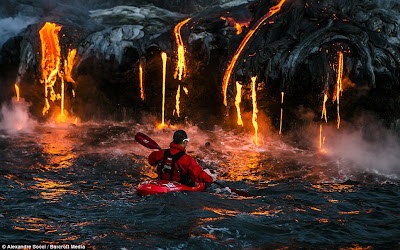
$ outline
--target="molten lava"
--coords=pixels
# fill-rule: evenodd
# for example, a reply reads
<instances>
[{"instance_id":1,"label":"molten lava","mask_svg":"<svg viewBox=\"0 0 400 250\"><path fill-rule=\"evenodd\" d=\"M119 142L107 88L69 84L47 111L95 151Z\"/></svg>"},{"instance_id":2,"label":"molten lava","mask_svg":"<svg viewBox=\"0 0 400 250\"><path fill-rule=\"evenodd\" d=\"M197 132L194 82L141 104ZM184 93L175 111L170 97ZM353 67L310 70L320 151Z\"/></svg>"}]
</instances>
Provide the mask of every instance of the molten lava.
<instances>
[{"instance_id":1,"label":"molten lava","mask_svg":"<svg viewBox=\"0 0 400 250\"><path fill-rule=\"evenodd\" d=\"M237 124L243 126L243 122L241 116L240 105L242 97L242 86L237 80L236 85L236 89L237 91L235 100L235 104L237 111L237 116L238 116L237 120Z\"/></svg>"},{"instance_id":2,"label":"molten lava","mask_svg":"<svg viewBox=\"0 0 400 250\"><path fill-rule=\"evenodd\" d=\"M325 121L326 123L327 121L327 115L326 106L326 102L328 99L327 95L325 92L324 97L322 110L321 119L323 119L324 117Z\"/></svg>"},{"instance_id":3,"label":"molten lava","mask_svg":"<svg viewBox=\"0 0 400 250\"><path fill-rule=\"evenodd\" d=\"M20 96L19 87L15 82L15 86L14 84L15 88L17 101L19 101Z\"/></svg>"},{"instance_id":4,"label":"molten lava","mask_svg":"<svg viewBox=\"0 0 400 250\"><path fill-rule=\"evenodd\" d=\"M183 79L181 78L186 76L186 68L185 53L185 49L181 35L181 30L182 26L186 24L190 19L190 18L187 19L179 23L175 26L174 31L177 47L177 54L178 58L174 75L175 80L177 77L180 81L181 80Z\"/></svg>"},{"instance_id":5,"label":"molten lava","mask_svg":"<svg viewBox=\"0 0 400 250\"><path fill-rule=\"evenodd\" d=\"M337 80L336 91L334 92L333 101L333 103L336 99L337 105L337 128L341 127L340 126L340 110L339 103L340 95L342 94L343 90L342 84L343 72L343 53L341 52L339 52L338 64L337 73Z\"/></svg>"},{"instance_id":6,"label":"molten lava","mask_svg":"<svg viewBox=\"0 0 400 250\"><path fill-rule=\"evenodd\" d=\"M237 31L236 34L238 35L242 33L242 28L243 26L248 27L250 23L250 20L248 20L245 22L237 22L234 18L230 17L225 17L221 16L220 18L223 20L227 20L229 24L233 26Z\"/></svg>"},{"instance_id":7,"label":"molten lava","mask_svg":"<svg viewBox=\"0 0 400 250\"><path fill-rule=\"evenodd\" d=\"M258 144L258 130L257 115L258 111L257 107L257 103L256 86L256 81L257 77L256 76L251 78L252 84L252 97L253 109L252 122L255 129L255 136L254 141L257 146Z\"/></svg>"},{"instance_id":8,"label":"molten lava","mask_svg":"<svg viewBox=\"0 0 400 250\"><path fill-rule=\"evenodd\" d=\"M280 0L280 2L276 5L270 8L269 12L259 19L248 32L236 51L232 59L228 65L223 78L223 85L222 87L224 99L223 100L224 105L227 106L227 88L229 84L231 77L232 72L240 55L250 39L253 35L266 20L273 15L278 12L279 12L283 4L286 0Z\"/></svg>"},{"instance_id":9,"label":"molten lava","mask_svg":"<svg viewBox=\"0 0 400 250\"><path fill-rule=\"evenodd\" d=\"M165 126L165 92L166 74L166 73L167 54L164 52L163 52L161 54L163 66L162 85L162 121L161 125L162 127Z\"/></svg>"},{"instance_id":10,"label":"molten lava","mask_svg":"<svg viewBox=\"0 0 400 250\"><path fill-rule=\"evenodd\" d=\"M321 152L326 152L326 149L324 148L325 138L322 134L322 124L320 124L319 142L319 147ZM325 92L324 97L322 111L321 120L325 118L325 122L327 123L327 115L326 106L326 102L328 99L327 95Z\"/></svg>"},{"instance_id":11,"label":"molten lava","mask_svg":"<svg viewBox=\"0 0 400 250\"><path fill-rule=\"evenodd\" d=\"M281 109L280 120L280 124L279 135L283 134L282 133L282 128L283 112L283 106L284 96L284 92L281 92L281 105L282 105Z\"/></svg>"},{"instance_id":12,"label":"molten lava","mask_svg":"<svg viewBox=\"0 0 400 250\"><path fill-rule=\"evenodd\" d=\"M142 63L140 60L139 67L139 75L140 91L140 96L143 101L144 101L145 97L144 92L143 77L143 68Z\"/></svg>"},{"instance_id":13,"label":"molten lava","mask_svg":"<svg viewBox=\"0 0 400 250\"><path fill-rule=\"evenodd\" d=\"M176 99L176 108L175 108L177 116L180 117L180 106L179 108L180 102L180 85L179 85L177 90Z\"/></svg>"},{"instance_id":14,"label":"molten lava","mask_svg":"<svg viewBox=\"0 0 400 250\"><path fill-rule=\"evenodd\" d=\"M51 101L55 101L56 97L54 90L54 86L56 82L58 73L60 69L61 51L59 43L58 34L62 27L52 23L46 22L45 24L39 32L40 36L42 57L41 63L42 75L42 82L45 86L45 100L46 104L42 111L43 115L47 113L50 107L48 100L48 91L50 90Z\"/></svg>"},{"instance_id":15,"label":"molten lava","mask_svg":"<svg viewBox=\"0 0 400 250\"><path fill-rule=\"evenodd\" d=\"M75 63L75 59L77 50L75 49L71 50L69 50L67 58L68 59L64 61L64 73L65 73L64 77L66 81L73 83L75 83L71 75L72 70Z\"/></svg>"}]
</instances>

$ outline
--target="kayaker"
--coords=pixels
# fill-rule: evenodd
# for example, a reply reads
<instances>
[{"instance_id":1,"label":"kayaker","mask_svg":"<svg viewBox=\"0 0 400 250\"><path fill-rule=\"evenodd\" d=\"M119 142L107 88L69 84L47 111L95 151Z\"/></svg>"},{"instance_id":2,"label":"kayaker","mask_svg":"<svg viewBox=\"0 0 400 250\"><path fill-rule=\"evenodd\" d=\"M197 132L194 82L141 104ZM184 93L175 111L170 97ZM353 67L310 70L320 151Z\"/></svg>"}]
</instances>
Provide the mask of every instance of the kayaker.
<instances>
[{"instance_id":1,"label":"kayaker","mask_svg":"<svg viewBox=\"0 0 400 250\"><path fill-rule=\"evenodd\" d=\"M155 166L157 165L157 170L158 178L165 180L176 181L189 186L194 186L194 182L203 182L210 183L216 180L214 176L213 177L203 170L193 158L185 153L189 138L184 130L176 130L173 136L173 140L170 144L170 148L152 152L148 158L150 165Z\"/></svg>"}]
</instances>

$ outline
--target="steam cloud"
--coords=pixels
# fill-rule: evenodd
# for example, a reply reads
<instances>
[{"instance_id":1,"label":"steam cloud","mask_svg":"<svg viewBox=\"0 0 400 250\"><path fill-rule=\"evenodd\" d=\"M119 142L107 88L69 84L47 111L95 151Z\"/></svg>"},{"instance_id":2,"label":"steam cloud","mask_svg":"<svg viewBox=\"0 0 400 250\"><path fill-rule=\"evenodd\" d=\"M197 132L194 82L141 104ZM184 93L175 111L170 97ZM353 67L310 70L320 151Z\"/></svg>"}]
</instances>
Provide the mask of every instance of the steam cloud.
<instances>
[{"instance_id":1,"label":"steam cloud","mask_svg":"<svg viewBox=\"0 0 400 250\"><path fill-rule=\"evenodd\" d=\"M28 133L33 131L37 123L37 122L30 117L29 110L30 104L21 99L17 102L14 97L11 104L5 104L1 107L0 120L0 128L8 134L13 135L20 133Z\"/></svg>"},{"instance_id":2,"label":"steam cloud","mask_svg":"<svg viewBox=\"0 0 400 250\"><path fill-rule=\"evenodd\" d=\"M335 158L344 160L347 167L348 163L357 170L366 171L364 172L380 175L393 180L398 180L400 177L400 142L397 136L391 131L385 128L384 126L374 119L363 117L364 125L362 129L348 130L342 128L340 132L333 128L328 134L329 139L328 140L328 153ZM367 118L368 123L366 126L365 124Z\"/></svg>"},{"instance_id":3,"label":"steam cloud","mask_svg":"<svg viewBox=\"0 0 400 250\"><path fill-rule=\"evenodd\" d=\"M10 38L15 36L21 31L29 25L32 24L36 22L36 18L32 17L28 17L18 16L17 17L13 17L1 18L0 21L0 47Z\"/></svg>"}]
</instances>

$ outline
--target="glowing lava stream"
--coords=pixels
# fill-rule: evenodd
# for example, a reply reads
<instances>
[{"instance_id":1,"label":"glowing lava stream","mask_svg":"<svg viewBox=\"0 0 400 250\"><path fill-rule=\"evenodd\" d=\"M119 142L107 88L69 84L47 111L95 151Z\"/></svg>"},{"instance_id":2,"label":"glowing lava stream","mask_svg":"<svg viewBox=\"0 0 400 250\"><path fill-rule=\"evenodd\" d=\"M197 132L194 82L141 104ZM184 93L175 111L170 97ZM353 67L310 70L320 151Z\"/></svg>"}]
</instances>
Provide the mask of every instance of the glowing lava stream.
<instances>
[{"instance_id":1,"label":"glowing lava stream","mask_svg":"<svg viewBox=\"0 0 400 250\"><path fill-rule=\"evenodd\" d=\"M326 102L328 98L326 92L324 95L323 105L321 119L325 118L325 122L327 123L327 119L326 108Z\"/></svg>"},{"instance_id":2,"label":"glowing lava stream","mask_svg":"<svg viewBox=\"0 0 400 250\"><path fill-rule=\"evenodd\" d=\"M15 88L17 101L19 101L20 97L19 87L15 82Z\"/></svg>"},{"instance_id":3,"label":"glowing lava stream","mask_svg":"<svg viewBox=\"0 0 400 250\"><path fill-rule=\"evenodd\" d=\"M180 116L180 106L179 108L180 100L180 87L182 86L178 85L178 87L176 97L176 113L179 118Z\"/></svg>"},{"instance_id":4,"label":"glowing lava stream","mask_svg":"<svg viewBox=\"0 0 400 250\"><path fill-rule=\"evenodd\" d=\"M143 101L145 100L144 90L143 79L143 69L142 62L139 62L139 74L140 90L140 96Z\"/></svg>"},{"instance_id":5,"label":"glowing lava stream","mask_svg":"<svg viewBox=\"0 0 400 250\"><path fill-rule=\"evenodd\" d=\"M57 75L59 71L60 67L61 50L59 44L58 33L61 29L61 27L53 23L46 22L45 24L39 32L41 43L42 61L41 59L42 78L42 82L45 86L45 106L42 111L43 115L47 113L50 107L48 100L48 90L50 89L51 100L54 101L56 97L54 90L54 85L57 79Z\"/></svg>"},{"instance_id":6,"label":"glowing lava stream","mask_svg":"<svg viewBox=\"0 0 400 250\"><path fill-rule=\"evenodd\" d=\"M176 69L174 75L174 79L179 78L177 79L182 80L183 79L181 78L186 76L186 70L185 53L185 49L182 38L180 33L181 31L182 26L186 24L191 18L189 18L177 24L174 29L174 32L176 40L177 48L178 60L176 65Z\"/></svg>"},{"instance_id":7,"label":"glowing lava stream","mask_svg":"<svg viewBox=\"0 0 400 250\"><path fill-rule=\"evenodd\" d=\"M340 128L340 111L339 102L340 96L343 91L342 83L343 71L343 53L341 52L339 52L338 64L337 75L337 81L336 90L333 97L333 103L336 99L337 105L337 128Z\"/></svg>"},{"instance_id":8,"label":"glowing lava stream","mask_svg":"<svg viewBox=\"0 0 400 250\"><path fill-rule=\"evenodd\" d=\"M269 12L259 19L255 24L249 31L244 38L236 51L232 59L228 65L224 75L223 81L223 85L222 87L224 99L223 100L224 105L227 106L227 88L230 81L231 76L232 72L241 53L252 36L259 28L263 23L263 22L276 13L280 11L281 7L286 0L280 0L280 2L276 5L270 8Z\"/></svg>"},{"instance_id":9,"label":"glowing lava stream","mask_svg":"<svg viewBox=\"0 0 400 250\"><path fill-rule=\"evenodd\" d=\"M166 70L167 54L164 52L161 53L161 54L163 66L163 72L162 89L162 121L161 126L165 126L165 121L164 123L165 116L164 118L165 110L165 90L166 74Z\"/></svg>"},{"instance_id":10,"label":"glowing lava stream","mask_svg":"<svg viewBox=\"0 0 400 250\"><path fill-rule=\"evenodd\" d=\"M279 135L283 134L282 133L282 128L283 112L283 106L281 108L280 123ZM283 105L284 98L284 92L281 92L281 105Z\"/></svg>"},{"instance_id":11,"label":"glowing lava stream","mask_svg":"<svg viewBox=\"0 0 400 250\"><path fill-rule=\"evenodd\" d=\"M242 86L237 80L236 83L236 91L237 91L235 100L235 104L237 111L237 116L238 116L237 120L237 124L243 126L243 122L241 116L240 106L242 95Z\"/></svg>"},{"instance_id":12,"label":"glowing lava stream","mask_svg":"<svg viewBox=\"0 0 400 250\"><path fill-rule=\"evenodd\" d=\"M323 137L322 132L322 124L320 124L319 142L319 147L321 152L326 152L326 149L323 147L325 142L325 137ZM322 110L321 121L325 116L325 122L327 123L326 105L326 102L328 98L326 92L324 95L323 106Z\"/></svg>"},{"instance_id":13,"label":"glowing lava stream","mask_svg":"<svg viewBox=\"0 0 400 250\"><path fill-rule=\"evenodd\" d=\"M255 136L254 141L255 145L258 145L258 130L257 115L258 111L257 106L257 102L256 97L257 99L256 92L256 81L257 77L255 76L253 77L251 77L252 85L252 97L253 109L252 122L255 129Z\"/></svg>"},{"instance_id":14,"label":"glowing lava stream","mask_svg":"<svg viewBox=\"0 0 400 250\"><path fill-rule=\"evenodd\" d=\"M75 63L75 59L77 50L75 49L71 50L69 50L68 53L67 60L64 60L64 67L65 75L64 77L66 81L73 83L75 83L71 75L72 70Z\"/></svg>"}]
</instances>

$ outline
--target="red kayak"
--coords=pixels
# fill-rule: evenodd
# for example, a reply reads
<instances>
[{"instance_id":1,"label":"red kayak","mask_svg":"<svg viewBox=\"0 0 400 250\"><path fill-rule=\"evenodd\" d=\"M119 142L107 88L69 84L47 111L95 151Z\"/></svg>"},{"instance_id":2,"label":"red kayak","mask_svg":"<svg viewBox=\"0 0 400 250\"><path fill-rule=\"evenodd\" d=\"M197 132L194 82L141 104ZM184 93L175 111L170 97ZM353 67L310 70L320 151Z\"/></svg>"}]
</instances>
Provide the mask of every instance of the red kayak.
<instances>
[{"instance_id":1,"label":"red kayak","mask_svg":"<svg viewBox=\"0 0 400 250\"><path fill-rule=\"evenodd\" d=\"M155 179L153 180L148 180L143 182L138 185L137 190L137 194L142 196L147 195L162 194L173 191L205 191L205 183L196 183L195 187L190 187L180 183L173 181Z\"/></svg>"}]
</instances>

